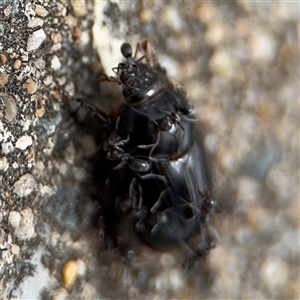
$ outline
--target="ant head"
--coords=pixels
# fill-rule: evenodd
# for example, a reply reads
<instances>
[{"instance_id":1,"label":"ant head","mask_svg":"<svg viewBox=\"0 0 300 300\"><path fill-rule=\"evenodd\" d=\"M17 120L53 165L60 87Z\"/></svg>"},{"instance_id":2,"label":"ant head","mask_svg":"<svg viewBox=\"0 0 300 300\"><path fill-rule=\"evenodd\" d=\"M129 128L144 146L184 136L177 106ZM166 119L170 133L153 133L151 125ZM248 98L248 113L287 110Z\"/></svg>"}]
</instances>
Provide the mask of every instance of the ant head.
<instances>
[{"instance_id":1,"label":"ant head","mask_svg":"<svg viewBox=\"0 0 300 300\"><path fill-rule=\"evenodd\" d=\"M127 58L131 58L132 56L132 46L128 43L126 42L122 44L121 48L121 52L123 56L127 59Z\"/></svg>"}]
</instances>

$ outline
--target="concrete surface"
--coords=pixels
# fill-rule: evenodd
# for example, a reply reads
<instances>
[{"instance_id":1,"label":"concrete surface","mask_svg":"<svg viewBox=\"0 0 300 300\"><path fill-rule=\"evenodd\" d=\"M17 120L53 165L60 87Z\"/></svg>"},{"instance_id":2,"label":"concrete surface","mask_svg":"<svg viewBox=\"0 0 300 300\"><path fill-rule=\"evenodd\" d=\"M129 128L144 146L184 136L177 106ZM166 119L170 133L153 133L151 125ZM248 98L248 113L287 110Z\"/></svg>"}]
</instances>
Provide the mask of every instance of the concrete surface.
<instances>
[{"instance_id":1,"label":"concrete surface","mask_svg":"<svg viewBox=\"0 0 300 300\"><path fill-rule=\"evenodd\" d=\"M299 299L299 3L293 2L198 1L194 2L126 1L121 2L64 0L46 1L1 0L0 8L0 249L0 299ZM151 37L158 45L161 63L166 67L170 76L183 85L201 123L206 147L213 158L215 179L214 195L222 207L221 213L214 216L213 223L218 235L218 245L197 273L187 274L172 254L151 251L145 247L129 266L100 251L96 228L91 225L94 212L91 166L90 160L96 152L95 125L83 110L71 102L66 106L54 87L59 86L69 95L80 94L96 101L102 107L114 107L111 88L104 86L99 87L98 76L120 62L119 47L124 40L134 43L145 37Z\"/></svg>"}]
</instances>

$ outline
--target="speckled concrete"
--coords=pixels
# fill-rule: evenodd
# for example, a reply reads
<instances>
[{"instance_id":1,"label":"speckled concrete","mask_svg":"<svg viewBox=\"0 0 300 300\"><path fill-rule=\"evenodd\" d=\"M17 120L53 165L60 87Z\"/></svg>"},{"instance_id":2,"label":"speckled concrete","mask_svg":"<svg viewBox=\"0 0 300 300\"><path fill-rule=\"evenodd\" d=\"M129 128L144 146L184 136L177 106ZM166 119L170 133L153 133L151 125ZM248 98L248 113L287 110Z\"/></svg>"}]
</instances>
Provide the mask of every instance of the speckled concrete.
<instances>
[{"instance_id":1,"label":"speckled concrete","mask_svg":"<svg viewBox=\"0 0 300 300\"><path fill-rule=\"evenodd\" d=\"M299 49L299 4L295 2L173 2L125 1L117 3L102 1L23 1L5 0L0 3L0 279L0 299L296 299L300 298L299 283ZM166 67L170 76L183 85L200 121L206 147L213 160L215 184L213 192L222 207L221 212L213 217L212 222L218 234L218 244L198 272L184 272L175 256L169 253L158 253L144 247L128 266L100 251L96 230L91 223L95 208L92 197L90 158L96 153L97 146L93 136L96 126L82 109L72 101L64 105L61 95L54 88L59 86L70 95L81 94L98 101L98 105L108 110L116 104L111 102L113 91L106 85L99 87L98 76L120 62L119 46L124 40L134 43L150 36L158 45L161 63Z\"/></svg>"}]
</instances>

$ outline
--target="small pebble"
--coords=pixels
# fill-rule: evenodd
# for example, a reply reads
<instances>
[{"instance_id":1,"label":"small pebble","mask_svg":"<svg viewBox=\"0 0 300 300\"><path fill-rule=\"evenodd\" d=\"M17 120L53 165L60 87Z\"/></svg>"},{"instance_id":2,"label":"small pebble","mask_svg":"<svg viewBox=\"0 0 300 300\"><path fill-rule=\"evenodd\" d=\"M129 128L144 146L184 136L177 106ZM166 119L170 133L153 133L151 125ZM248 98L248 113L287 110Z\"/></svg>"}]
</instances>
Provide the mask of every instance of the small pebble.
<instances>
[{"instance_id":1,"label":"small pebble","mask_svg":"<svg viewBox=\"0 0 300 300\"><path fill-rule=\"evenodd\" d=\"M31 194L37 187L37 183L35 179L31 174L27 173L19 178L19 179L14 185L14 191L20 198L25 197Z\"/></svg>"},{"instance_id":2,"label":"small pebble","mask_svg":"<svg viewBox=\"0 0 300 300\"><path fill-rule=\"evenodd\" d=\"M10 5L8 5L3 11L5 16L8 17L10 16L8 15L10 15L12 10L12 6Z\"/></svg>"},{"instance_id":3,"label":"small pebble","mask_svg":"<svg viewBox=\"0 0 300 300\"><path fill-rule=\"evenodd\" d=\"M5 242L5 238L6 234L4 230L1 228L0 229L0 244L3 244ZM0 221L1 223L1 219L0 217Z\"/></svg>"},{"instance_id":4,"label":"small pebble","mask_svg":"<svg viewBox=\"0 0 300 300\"><path fill-rule=\"evenodd\" d=\"M71 6L72 4L73 11L76 17L81 17L85 15L86 15L87 11L86 5L86 1L84 0L71 0Z\"/></svg>"},{"instance_id":5,"label":"small pebble","mask_svg":"<svg viewBox=\"0 0 300 300\"><path fill-rule=\"evenodd\" d=\"M177 31L178 31L182 30L183 24L181 17L178 10L174 7L168 5L164 10L163 17L165 23L171 28Z\"/></svg>"},{"instance_id":6,"label":"small pebble","mask_svg":"<svg viewBox=\"0 0 300 300\"><path fill-rule=\"evenodd\" d=\"M254 59L258 61L270 61L275 57L277 48L276 46L276 42L273 36L269 33L256 30L253 30L252 34L250 47L251 49L251 54Z\"/></svg>"},{"instance_id":7,"label":"small pebble","mask_svg":"<svg viewBox=\"0 0 300 300\"><path fill-rule=\"evenodd\" d=\"M63 268L63 276L64 286L67 288L74 284L79 274L79 269L78 262L74 260L70 260L72 261L67 262Z\"/></svg>"},{"instance_id":8,"label":"small pebble","mask_svg":"<svg viewBox=\"0 0 300 300\"><path fill-rule=\"evenodd\" d=\"M15 69L19 69L21 65L21 61L18 59L14 62L13 66Z\"/></svg>"},{"instance_id":9,"label":"small pebble","mask_svg":"<svg viewBox=\"0 0 300 300\"><path fill-rule=\"evenodd\" d=\"M61 64L59 59L55 54L52 58L51 63L51 68L55 70L59 70L61 68Z\"/></svg>"},{"instance_id":10,"label":"small pebble","mask_svg":"<svg viewBox=\"0 0 300 300\"><path fill-rule=\"evenodd\" d=\"M16 148L23 150L26 150L28 147L32 145L33 141L32 137L28 135L23 135L25 136L21 136L17 141L16 144Z\"/></svg>"},{"instance_id":11,"label":"small pebble","mask_svg":"<svg viewBox=\"0 0 300 300\"><path fill-rule=\"evenodd\" d=\"M23 52L21 58L22 61L26 62L30 59L29 58L28 52L24 51Z\"/></svg>"},{"instance_id":12,"label":"small pebble","mask_svg":"<svg viewBox=\"0 0 300 300\"><path fill-rule=\"evenodd\" d=\"M27 51L32 51L38 49L43 42L46 38L46 36L43 29L40 29L36 31L29 37L27 44Z\"/></svg>"},{"instance_id":13,"label":"small pebble","mask_svg":"<svg viewBox=\"0 0 300 300\"><path fill-rule=\"evenodd\" d=\"M29 94L34 94L37 90L37 85L35 81L34 82L32 78L28 78L24 84L23 85L23 86L27 91Z\"/></svg>"},{"instance_id":14,"label":"small pebble","mask_svg":"<svg viewBox=\"0 0 300 300\"><path fill-rule=\"evenodd\" d=\"M11 211L9 214L8 220L10 225L13 227L18 227L20 225L21 217L20 213L16 211Z\"/></svg>"},{"instance_id":15,"label":"small pebble","mask_svg":"<svg viewBox=\"0 0 300 300\"><path fill-rule=\"evenodd\" d=\"M11 249L12 254L17 255L20 253L20 248L17 244L13 244L12 246L11 244L11 248L10 251Z\"/></svg>"},{"instance_id":16,"label":"small pebble","mask_svg":"<svg viewBox=\"0 0 300 300\"><path fill-rule=\"evenodd\" d=\"M67 291L63 288L60 288L58 289L53 292L53 296L52 299L55 300L61 300L70 299L70 298Z\"/></svg>"},{"instance_id":17,"label":"small pebble","mask_svg":"<svg viewBox=\"0 0 300 300\"><path fill-rule=\"evenodd\" d=\"M40 18L34 18L30 19L27 25L29 28L42 27L44 23L44 21Z\"/></svg>"},{"instance_id":18,"label":"small pebble","mask_svg":"<svg viewBox=\"0 0 300 300\"><path fill-rule=\"evenodd\" d=\"M5 65L7 61L7 56L3 53L1 53L0 56L0 60L2 65Z\"/></svg>"},{"instance_id":19,"label":"small pebble","mask_svg":"<svg viewBox=\"0 0 300 300\"><path fill-rule=\"evenodd\" d=\"M20 224L19 226L15 228L15 234L18 238L23 240L28 239L34 236L35 232L34 225L34 216L32 211L31 208L26 208L20 212L21 218Z\"/></svg>"},{"instance_id":20,"label":"small pebble","mask_svg":"<svg viewBox=\"0 0 300 300\"><path fill-rule=\"evenodd\" d=\"M0 157L0 170L4 171L5 172L8 170L9 166L9 164L6 157L2 157L1 159Z\"/></svg>"},{"instance_id":21,"label":"small pebble","mask_svg":"<svg viewBox=\"0 0 300 300\"><path fill-rule=\"evenodd\" d=\"M35 13L40 16L42 17L46 17L48 14L47 10L42 6L40 5L35 5Z\"/></svg>"},{"instance_id":22,"label":"small pebble","mask_svg":"<svg viewBox=\"0 0 300 300\"><path fill-rule=\"evenodd\" d=\"M277 289L286 285L287 284L288 276L288 268L285 262L281 260L276 257L270 257L264 263L263 262L261 275L263 276L263 280L268 286L270 290L272 290Z\"/></svg>"},{"instance_id":23,"label":"small pebble","mask_svg":"<svg viewBox=\"0 0 300 300\"><path fill-rule=\"evenodd\" d=\"M7 84L8 80L8 75L3 73L4 74L0 74L0 86L5 86Z\"/></svg>"},{"instance_id":24,"label":"small pebble","mask_svg":"<svg viewBox=\"0 0 300 300\"><path fill-rule=\"evenodd\" d=\"M6 142L8 143L3 143L2 146L2 152L5 154L7 154L14 150L14 147L12 143L10 142Z\"/></svg>"}]
</instances>

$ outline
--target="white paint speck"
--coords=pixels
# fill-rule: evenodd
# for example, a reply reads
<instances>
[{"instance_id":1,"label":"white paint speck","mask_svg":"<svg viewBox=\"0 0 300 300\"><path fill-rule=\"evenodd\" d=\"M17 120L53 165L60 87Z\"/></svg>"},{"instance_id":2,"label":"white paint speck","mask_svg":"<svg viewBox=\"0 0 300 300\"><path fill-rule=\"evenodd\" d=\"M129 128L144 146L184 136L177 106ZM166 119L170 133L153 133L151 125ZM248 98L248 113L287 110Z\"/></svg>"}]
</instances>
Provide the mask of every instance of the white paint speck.
<instances>
[{"instance_id":1,"label":"white paint speck","mask_svg":"<svg viewBox=\"0 0 300 300\"><path fill-rule=\"evenodd\" d=\"M43 29L40 29L36 31L28 38L27 47L27 51L32 51L38 49L43 42L46 38L46 36Z\"/></svg>"},{"instance_id":2,"label":"white paint speck","mask_svg":"<svg viewBox=\"0 0 300 300\"><path fill-rule=\"evenodd\" d=\"M18 148L22 150L24 150L28 148L28 147L32 145L33 141L32 137L27 135L25 135L21 137L17 140L16 144L16 148Z\"/></svg>"}]
</instances>

